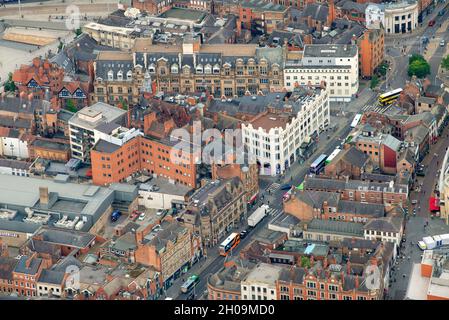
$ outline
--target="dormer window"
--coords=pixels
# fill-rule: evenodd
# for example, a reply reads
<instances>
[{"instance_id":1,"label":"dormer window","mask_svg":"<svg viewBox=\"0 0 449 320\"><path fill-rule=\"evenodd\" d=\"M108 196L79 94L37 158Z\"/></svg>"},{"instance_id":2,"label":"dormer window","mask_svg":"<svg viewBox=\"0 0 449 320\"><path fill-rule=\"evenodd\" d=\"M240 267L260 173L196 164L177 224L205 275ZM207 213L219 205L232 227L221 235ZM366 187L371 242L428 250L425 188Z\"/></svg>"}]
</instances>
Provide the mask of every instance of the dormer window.
<instances>
[{"instance_id":1,"label":"dormer window","mask_svg":"<svg viewBox=\"0 0 449 320\"><path fill-rule=\"evenodd\" d=\"M123 79L123 73L121 69L120 71L118 71L117 75L117 79L120 81L124 80Z\"/></svg>"},{"instance_id":2,"label":"dormer window","mask_svg":"<svg viewBox=\"0 0 449 320\"><path fill-rule=\"evenodd\" d=\"M206 74L210 74L212 73L212 69L211 65L207 64L204 69L204 73Z\"/></svg>"},{"instance_id":3,"label":"dormer window","mask_svg":"<svg viewBox=\"0 0 449 320\"><path fill-rule=\"evenodd\" d=\"M148 67L148 72L151 73L155 73L155 67L153 64Z\"/></svg>"},{"instance_id":4,"label":"dormer window","mask_svg":"<svg viewBox=\"0 0 449 320\"><path fill-rule=\"evenodd\" d=\"M108 73L108 79L109 81L113 81L113 72L111 69Z\"/></svg>"},{"instance_id":5,"label":"dormer window","mask_svg":"<svg viewBox=\"0 0 449 320\"><path fill-rule=\"evenodd\" d=\"M197 66L196 69L196 73L203 73L203 67L201 64Z\"/></svg>"},{"instance_id":6,"label":"dormer window","mask_svg":"<svg viewBox=\"0 0 449 320\"><path fill-rule=\"evenodd\" d=\"M176 74L178 73L178 66L175 64L174 63L171 67L171 73Z\"/></svg>"},{"instance_id":7,"label":"dormer window","mask_svg":"<svg viewBox=\"0 0 449 320\"><path fill-rule=\"evenodd\" d=\"M217 63L215 66L214 64L213 70L213 74L220 74L220 67Z\"/></svg>"},{"instance_id":8,"label":"dormer window","mask_svg":"<svg viewBox=\"0 0 449 320\"><path fill-rule=\"evenodd\" d=\"M132 72L130 69L127 73L127 80L132 80Z\"/></svg>"}]
</instances>

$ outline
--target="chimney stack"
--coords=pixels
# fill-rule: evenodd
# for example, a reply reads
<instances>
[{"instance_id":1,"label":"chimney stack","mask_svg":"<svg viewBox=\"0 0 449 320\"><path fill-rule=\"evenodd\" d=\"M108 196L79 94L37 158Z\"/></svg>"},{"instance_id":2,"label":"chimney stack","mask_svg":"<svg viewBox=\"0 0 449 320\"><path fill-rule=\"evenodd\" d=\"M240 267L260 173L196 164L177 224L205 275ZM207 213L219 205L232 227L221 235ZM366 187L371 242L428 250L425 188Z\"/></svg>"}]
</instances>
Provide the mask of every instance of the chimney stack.
<instances>
[{"instance_id":1,"label":"chimney stack","mask_svg":"<svg viewBox=\"0 0 449 320\"><path fill-rule=\"evenodd\" d=\"M49 196L48 187L39 187L40 201L41 204L48 204L49 202Z\"/></svg>"}]
</instances>

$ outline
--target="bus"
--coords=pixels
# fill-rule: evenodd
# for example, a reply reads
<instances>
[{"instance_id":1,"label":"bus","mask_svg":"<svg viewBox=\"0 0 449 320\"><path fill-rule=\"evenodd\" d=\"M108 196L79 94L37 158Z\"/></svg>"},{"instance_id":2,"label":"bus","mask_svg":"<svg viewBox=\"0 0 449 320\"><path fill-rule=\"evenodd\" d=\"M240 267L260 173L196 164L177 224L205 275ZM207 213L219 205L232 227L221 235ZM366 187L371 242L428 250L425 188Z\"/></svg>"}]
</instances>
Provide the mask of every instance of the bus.
<instances>
[{"instance_id":1,"label":"bus","mask_svg":"<svg viewBox=\"0 0 449 320\"><path fill-rule=\"evenodd\" d=\"M326 160L325 163L327 166L341 151L341 149L337 147L329 156Z\"/></svg>"},{"instance_id":2,"label":"bus","mask_svg":"<svg viewBox=\"0 0 449 320\"><path fill-rule=\"evenodd\" d=\"M198 284L200 280L199 276L195 274L188 278L188 279L181 287L181 292L184 293L188 293Z\"/></svg>"},{"instance_id":3,"label":"bus","mask_svg":"<svg viewBox=\"0 0 449 320\"><path fill-rule=\"evenodd\" d=\"M319 174L319 172L323 169L325 165L325 161L327 157L327 155L325 154L321 154L311 165L309 171L314 174Z\"/></svg>"},{"instance_id":4,"label":"bus","mask_svg":"<svg viewBox=\"0 0 449 320\"><path fill-rule=\"evenodd\" d=\"M383 106L387 105L391 103L398 98L400 94L403 90L402 88L398 88L398 89L393 90L380 95L378 99L379 103Z\"/></svg>"},{"instance_id":5,"label":"bus","mask_svg":"<svg viewBox=\"0 0 449 320\"><path fill-rule=\"evenodd\" d=\"M356 114L350 126L351 128L355 128L359 123L362 116L362 114Z\"/></svg>"},{"instance_id":6,"label":"bus","mask_svg":"<svg viewBox=\"0 0 449 320\"><path fill-rule=\"evenodd\" d=\"M240 234L238 233L233 233L221 243L219 248L219 252L221 256L227 256L227 255L231 249L235 248L239 243L240 241Z\"/></svg>"}]
</instances>

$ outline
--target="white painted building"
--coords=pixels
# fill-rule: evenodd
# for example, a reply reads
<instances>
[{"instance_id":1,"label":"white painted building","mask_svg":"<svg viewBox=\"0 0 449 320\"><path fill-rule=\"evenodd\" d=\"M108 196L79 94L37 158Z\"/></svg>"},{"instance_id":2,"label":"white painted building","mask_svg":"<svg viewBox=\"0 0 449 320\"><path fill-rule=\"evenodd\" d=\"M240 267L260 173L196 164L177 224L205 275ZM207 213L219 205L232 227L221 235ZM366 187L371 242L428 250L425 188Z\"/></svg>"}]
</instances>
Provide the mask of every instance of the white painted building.
<instances>
[{"instance_id":1,"label":"white painted building","mask_svg":"<svg viewBox=\"0 0 449 320\"><path fill-rule=\"evenodd\" d=\"M260 167L260 174L273 176L284 173L286 169L292 165L301 155L300 147L306 138L310 137L315 134L319 134L329 123L330 116L329 109L329 96L327 88L316 88L307 90L303 88L298 88L292 94L289 100L279 106L270 108L250 121L242 124L242 138L245 145L251 153L255 156ZM299 89L303 89L302 93L295 95Z\"/></svg>"},{"instance_id":2,"label":"white painted building","mask_svg":"<svg viewBox=\"0 0 449 320\"><path fill-rule=\"evenodd\" d=\"M29 158L28 141L22 139L22 135L16 130L10 129L8 136L0 137L0 155L8 157L15 157L19 159L25 159Z\"/></svg>"},{"instance_id":3,"label":"white painted building","mask_svg":"<svg viewBox=\"0 0 449 320\"><path fill-rule=\"evenodd\" d=\"M381 25L384 26L385 24L385 5L381 4L371 3L365 8L366 27L369 29L374 28L378 28L380 24Z\"/></svg>"},{"instance_id":4,"label":"white painted building","mask_svg":"<svg viewBox=\"0 0 449 320\"><path fill-rule=\"evenodd\" d=\"M289 91L293 90L295 87L305 85L318 85L323 81L325 81L329 90L329 97L330 101L350 101L357 92L359 85L359 70L358 49L357 45L322 44L318 45L305 45L303 57L301 60L294 60L286 61L284 68L284 86Z\"/></svg>"},{"instance_id":5,"label":"white painted building","mask_svg":"<svg viewBox=\"0 0 449 320\"><path fill-rule=\"evenodd\" d=\"M25 176L29 177L30 173L30 171L31 163L30 163L23 161L4 159L0 159L0 175L4 174L21 176Z\"/></svg>"},{"instance_id":6,"label":"white painted building","mask_svg":"<svg viewBox=\"0 0 449 320\"><path fill-rule=\"evenodd\" d=\"M70 144L71 148L71 156L84 162L90 161L90 151L95 144L101 139L120 145L139 134L139 130L132 130L122 127L126 121L126 111L102 102L98 102L91 106L83 108L74 115L69 121Z\"/></svg>"},{"instance_id":7,"label":"white painted building","mask_svg":"<svg viewBox=\"0 0 449 320\"><path fill-rule=\"evenodd\" d=\"M403 226L402 221L404 219L400 218L382 217L382 218L373 219L366 223L364 227L364 238L367 240L384 241L393 243L397 246L400 245L403 234Z\"/></svg>"},{"instance_id":8,"label":"white painted building","mask_svg":"<svg viewBox=\"0 0 449 320\"><path fill-rule=\"evenodd\" d=\"M276 265L264 263L260 263L251 271L241 283L241 300L277 300L276 287L276 280L278 280L282 267Z\"/></svg>"},{"instance_id":9,"label":"white painted building","mask_svg":"<svg viewBox=\"0 0 449 320\"><path fill-rule=\"evenodd\" d=\"M186 197L192 189L189 187L179 184L175 184L175 181L170 182L169 180L161 178L153 178L149 183L141 184L138 193L138 205L150 209L170 209L174 207L183 208L186 203Z\"/></svg>"},{"instance_id":10,"label":"white painted building","mask_svg":"<svg viewBox=\"0 0 449 320\"><path fill-rule=\"evenodd\" d=\"M418 19L419 13L418 2L408 1L404 1L400 2L390 3L385 6L385 10L384 15L385 22L384 26L386 34L392 34L411 33L417 28L418 24Z\"/></svg>"}]
</instances>

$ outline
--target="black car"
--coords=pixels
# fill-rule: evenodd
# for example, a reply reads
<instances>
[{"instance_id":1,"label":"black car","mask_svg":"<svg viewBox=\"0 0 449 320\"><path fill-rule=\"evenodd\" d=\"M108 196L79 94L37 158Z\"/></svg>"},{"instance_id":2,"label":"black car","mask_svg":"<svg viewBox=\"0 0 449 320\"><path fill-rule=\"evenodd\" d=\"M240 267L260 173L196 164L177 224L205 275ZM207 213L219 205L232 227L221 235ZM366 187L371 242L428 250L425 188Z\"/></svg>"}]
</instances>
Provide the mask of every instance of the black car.
<instances>
[{"instance_id":1,"label":"black car","mask_svg":"<svg viewBox=\"0 0 449 320\"><path fill-rule=\"evenodd\" d=\"M280 189L283 190L289 190L293 187L289 184L285 184L281 186Z\"/></svg>"},{"instance_id":2,"label":"black car","mask_svg":"<svg viewBox=\"0 0 449 320\"><path fill-rule=\"evenodd\" d=\"M240 232L240 238L243 239L248 235L248 232L245 230L244 230Z\"/></svg>"}]
</instances>

